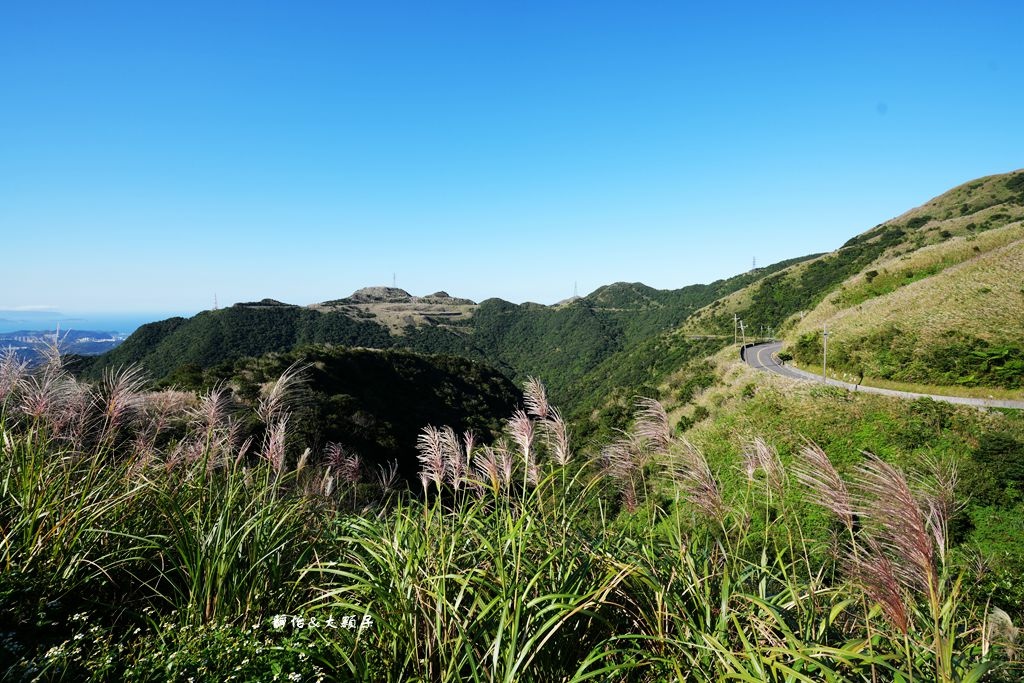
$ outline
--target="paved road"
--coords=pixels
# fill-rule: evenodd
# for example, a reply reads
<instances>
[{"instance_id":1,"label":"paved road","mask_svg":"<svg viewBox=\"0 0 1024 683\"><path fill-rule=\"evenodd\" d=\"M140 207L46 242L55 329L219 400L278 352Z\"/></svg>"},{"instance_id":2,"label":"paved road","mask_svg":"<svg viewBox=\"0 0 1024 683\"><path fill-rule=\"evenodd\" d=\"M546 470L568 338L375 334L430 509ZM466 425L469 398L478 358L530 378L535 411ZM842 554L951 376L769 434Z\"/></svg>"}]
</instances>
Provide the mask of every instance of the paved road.
<instances>
[{"instance_id":1,"label":"paved road","mask_svg":"<svg viewBox=\"0 0 1024 683\"><path fill-rule=\"evenodd\" d=\"M782 342L773 342L749 346L743 350L742 355L746 363L756 369L767 371L794 379L822 383L822 377L793 367L780 364L776 355L782 346ZM845 388L849 390L912 399L927 397L934 400L980 407L994 407L1024 409L1024 400L1007 400L972 398L915 393L865 386L858 386L830 378L826 381L830 385Z\"/></svg>"}]
</instances>

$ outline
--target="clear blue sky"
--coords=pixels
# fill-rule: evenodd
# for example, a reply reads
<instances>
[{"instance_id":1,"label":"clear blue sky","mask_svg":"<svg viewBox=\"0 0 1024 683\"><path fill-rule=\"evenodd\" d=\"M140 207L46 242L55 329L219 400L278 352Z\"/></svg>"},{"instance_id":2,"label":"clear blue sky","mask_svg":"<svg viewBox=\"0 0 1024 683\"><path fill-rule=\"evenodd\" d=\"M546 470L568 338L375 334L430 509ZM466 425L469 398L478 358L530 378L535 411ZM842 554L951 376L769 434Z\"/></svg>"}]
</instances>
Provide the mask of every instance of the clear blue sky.
<instances>
[{"instance_id":1,"label":"clear blue sky","mask_svg":"<svg viewBox=\"0 0 1024 683\"><path fill-rule=\"evenodd\" d=\"M396 283L417 295L440 290L480 300L491 296L548 303L616 281L640 281L665 289L706 282L781 259L836 248L848 238L970 178L1024 167L1024 2L820 2L803 3L492 2L7 2L0 25L0 307L52 306L69 311L196 311L213 305L270 297L301 304L344 296L361 286Z\"/></svg>"}]
</instances>

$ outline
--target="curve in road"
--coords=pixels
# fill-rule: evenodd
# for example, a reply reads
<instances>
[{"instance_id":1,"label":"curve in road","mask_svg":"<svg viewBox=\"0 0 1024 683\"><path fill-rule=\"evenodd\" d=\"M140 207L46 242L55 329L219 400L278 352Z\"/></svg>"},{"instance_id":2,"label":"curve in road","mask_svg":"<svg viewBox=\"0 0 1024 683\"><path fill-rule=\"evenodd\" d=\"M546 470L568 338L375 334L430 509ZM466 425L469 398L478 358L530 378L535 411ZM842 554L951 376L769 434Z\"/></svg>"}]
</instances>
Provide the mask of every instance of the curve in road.
<instances>
[{"instance_id":1,"label":"curve in road","mask_svg":"<svg viewBox=\"0 0 1024 683\"><path fill-rule=\"evenodd\" d=\"M1017 400L988 399L948 396L908 392L853 384L829 378L826 382L828 385L840 387L850 390L910 399L925 398L957 404L969 405L977 407L993 407L1017 409L1024 409L1024 401ZM805 381L822 382L822 377L793 367L783 365L778 361L777 354L782 346L782 342L772 342L748 346L741 349L741 357L747 364L756 369L770 372L790 378Z\"/></svg>"}]
</instances>

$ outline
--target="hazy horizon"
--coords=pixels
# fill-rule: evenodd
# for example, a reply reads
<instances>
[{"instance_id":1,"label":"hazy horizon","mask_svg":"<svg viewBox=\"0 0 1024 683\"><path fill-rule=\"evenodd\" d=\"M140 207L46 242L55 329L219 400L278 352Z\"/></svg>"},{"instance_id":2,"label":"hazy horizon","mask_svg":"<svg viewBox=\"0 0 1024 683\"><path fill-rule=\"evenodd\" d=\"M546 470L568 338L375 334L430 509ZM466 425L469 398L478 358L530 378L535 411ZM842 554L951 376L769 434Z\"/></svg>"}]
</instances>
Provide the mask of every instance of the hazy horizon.
<instances>
[{"instance_id":1,"label":"hazy horizon","mask_svg":"<svg viewBox=\"0 0 1024 683\"><path fill-rule=\"evenodd\" d=\"M0 309L0 335L18 331L54 331L58 329L62 332L73 330L107 332L129 335L142 325L175 316L190 317L199 312L133 311L38 311L39 315L27 316L23 312Z\"/></svg>"}]
</instances>

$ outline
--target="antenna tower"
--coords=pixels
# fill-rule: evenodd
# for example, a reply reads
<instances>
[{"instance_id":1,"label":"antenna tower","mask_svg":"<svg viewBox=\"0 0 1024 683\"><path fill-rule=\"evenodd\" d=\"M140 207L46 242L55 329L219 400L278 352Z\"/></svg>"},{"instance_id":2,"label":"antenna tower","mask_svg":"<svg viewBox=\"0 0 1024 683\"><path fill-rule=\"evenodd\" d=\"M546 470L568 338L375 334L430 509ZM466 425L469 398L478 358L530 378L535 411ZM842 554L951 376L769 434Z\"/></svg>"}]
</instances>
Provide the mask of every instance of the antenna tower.
<instances>
[{"instance_id":1,"label":"antenna tower","mask_svg":"<svg viewBox=\"0 0 1024 683\"><path fill-rule=\"evenodd\" d=\"M218 304L217 295L218 294L214 293L213 308L214 311L218 310Z\"/></svg>"}]
</instances>

